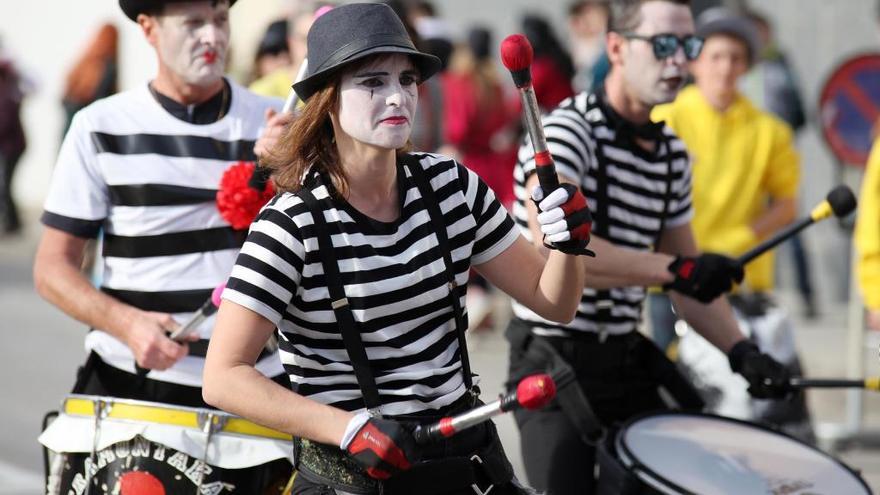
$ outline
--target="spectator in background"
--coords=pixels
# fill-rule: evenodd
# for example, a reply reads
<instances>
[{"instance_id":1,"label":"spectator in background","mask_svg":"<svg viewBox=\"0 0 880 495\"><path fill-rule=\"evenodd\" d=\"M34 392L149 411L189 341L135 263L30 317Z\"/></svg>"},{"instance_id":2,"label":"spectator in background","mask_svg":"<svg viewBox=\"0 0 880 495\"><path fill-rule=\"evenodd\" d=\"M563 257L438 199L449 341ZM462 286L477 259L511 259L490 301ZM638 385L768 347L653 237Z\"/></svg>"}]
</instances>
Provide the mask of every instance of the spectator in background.
<instances>
[{"instance_id":1,"label":"spectator in background","mask_svg":"<svg viewBox=\"0 0 880 495\"><path fill-rule=\"evenodd\" d=\"M20 116L20 111L24 93L21 77L12 60L0 51L0 236L12 234L19 232L21 227L20 217L12 195L11 187L15 168L26 147L25 135Z\"/></svg>"},{"instance_id":2,"label":"spectator in background","mask_svg":"<svg viewBox=\"0 0 880 495\"><path fill-rule=\"evenodd\" d=\"M865 306L868 308L867 321L869 328L880 331L880 140L876 131L880 126L879 122L874 124L874 144L867 162L861 188L855 231L855 241L857 252L857 276ZM876 1L875 10L875 20L880 22L880 1Z\"/></svg>"},{"instance_id":3,"label":"spectator in background","mask_svg":"<svg viewBox=\"0 0 880 495\"><path fill-rule=\"evenodd\" d=\"M299 68L306 57L306 40L307 34L313 22L317 10L330 4L326 2L301 1L299 8L294 11L287 21L286 40L288 59L288 63L259 78L249 85L249 89L258 95L282 98L286 98L289 94ZM264 41L269 41L269 32L272 28L271 24ZM269 44L279 45L276 40ZM277 33L271 37L277 39Z\"/></svg>"},{"instance_id":4,"label":"spectator in background","mask_svg":"<svg viewBox=\"0 0 880 495\"><path fill-rule=\"evenodd\" d=\"M459 44L453 53L449 69L442 79L445 148L440 152L454 157L476 173L494 192L497 199L509 210L514 199L513 188L513 169L516 159L516 142L520 108L518 100L506 101L505 91L500 81L493 54L493 43L490 31L484 27L476 27L469 30L466 43ZM493 303L488 282L472 271L467 292L467 306L470 328L475 329L488 326Z\"/></svg>"},{"instance_id":5,"label":"spectator in background","mask_svg":"<svg viewBox=\"0 0 880 495\"><path fill-rule=\"evenodd\" d=\"M543 112L548 112L554 108L566 98L573 96L574 92L572 81L575 75L575 69L570 55L557 38L547 20L535 14L527 14L522 21L523 34L529 39L534 51L534 56L531 68L533 86L538 104Z\"/></svg>"},{"instance_id":6,"label":"spectator in background","mask_svg":"<svg viewBox=\"0 0 880 495\"><path fill-rule=\"evenodd\" d=\"M857 275L865 305L868 310L868 325L871 329L880 330L880 139L876 139L868 160L859 198L859 204L855 233L855 241L858 255L857 264Z\"/></svg>"},{"instance_id":7,"label":"spectator in background","mask_svg":"<svg viewBox=\"0 0 880 495\"><path fill-rule=\"evenodd\" d=\"M761 48L758 58L749 72L741 80L740 88L751 101L760 108L774 114L786 122L795 133L804 128L806 117L802 99L795 75L789 64L785 55L780 49L774 39L772 25L766 17L752 9L744 14L755 26ZM784 244L791 250L799 292L806 317L811 318L816 316L817 312L808 256L800 236L796 236Z\"/></svg>"},{"instance_id":8,"label":"spectator in background","mask_svg":"<svg viewBox=\"0 0 880 495\"><path fill-rule=\"evenodd\" d=\"M513 168L516 158L516 142L515 134L519 116L518 100L509 101L501 84L493 55L493 45L491 33L484 27L474 27L468 33L467 42L458 45L453 54L448 72L443 77L444 109L444 138L450 152L481 177L493 191L502 204L509 208L513 200Z\"/></svg>"},{"instance_id":9,"label":"spectator in background","mask_svg":"<svg viewBox=\"0 0 880 495\"><path fill-rule=\"evenodd\" d=\"M453 51L451 30L449 24L439 16L433 4L427 1L421 1L412 3L407 12L409 21L415 29L422 41L424 51L438 57L441 61L441 66L444 71L447 67Z\"/></svg>"},{"instance_id":10,"label":"spectator in background","mask_svg":"<svg viewBox=\"0 0 880 495\"><path fill-rule=\"evenodd\" d=\"M573 84L576 91L589 91L601 84L610 68L605 50L605 36L609 11L609 0L576 0L569 5L568 16L568 27L572 57L576 71Z\"/></svg>"},{"instance_id":11,"label":"spectator in background","mask_svg":"<svg viewBox=\"0 0 880 495\"><path fill-rule=\"evenodd\" d=\"M254 79L259 79L272 73L280 69L285 69L289 70L292 64L288 43L288 22L285 18L273 22L269 25L258 46L254 62Z\"/></svg>"},{"instance_id":12,"label":"spectator in background","mask_svg":"<svg viewBox=\"0 0 880 495\"><path fill-rule=\"evenodd\" d=\"M114 24L106 23L101 26L84 51L67 75L62 101L65 114L65 118L62 136L66 134L74 114L96 100L115 94L118 90L118 31Z\"/></svg>"},{"instance_id":13,"label":"spectator in background","mask_svg":"<svg viewBox=\"0 0 880 495\"><path fill-rule=\"evenodd\" d=\"M793 220L796 214L800 167L790 128L778 118L760 110L738 91L738 82L757 58L758 46L756 34L749 21L722 8L706 10L698 19L697 34L706 40L699 57L690 66L696 83L681 91L674 102L654 108L651 119L664 122L683 140L693 160L692 194L694 210L692 225L698 248L705 252L715 252L735 257L741 255ZM773 253L766 253L745 266L745 285L752 293L767 293L773 289ZM664 294L655 294L650 297L654 340L663 349L673 340L674 330L669 323L664 324L658 313L670 311L669 298Z\"/></svg>"}]
</instances>

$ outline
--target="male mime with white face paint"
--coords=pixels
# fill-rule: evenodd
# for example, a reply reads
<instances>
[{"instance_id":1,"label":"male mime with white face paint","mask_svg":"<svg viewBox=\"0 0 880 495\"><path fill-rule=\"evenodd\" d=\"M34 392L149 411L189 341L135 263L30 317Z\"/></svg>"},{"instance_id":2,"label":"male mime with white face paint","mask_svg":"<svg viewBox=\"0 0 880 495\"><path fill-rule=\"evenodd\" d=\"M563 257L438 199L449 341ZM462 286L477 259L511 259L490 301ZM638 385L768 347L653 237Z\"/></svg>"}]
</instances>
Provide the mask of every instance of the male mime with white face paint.
<instances>
[{"instance_id":1,"label":"male mime with white face paint","mask_svg":"<svg viewBox=\"0 0 880 495\"><path fill-rule=\"evenodd\" d=\"M226 280L244 238L219 215L214 198L224 171L236 161L255 161L254 149L268 108L279 108L282 102L257 96L223 77L229 41L229 8L235 0L191 1L120 0L120 8L137 24L157 55L158 71L153 80L90 105L76 115L61 148L42 218L45 227L35 260L34 275L37 291L48 301L91 328L85 340L90 356L78 374L73 393L150 401L180 406L207 407L201 397L201 378L204 358L214 319L210 316L186 342L176 342L167 337L211 296L212 290ZM103 279L98 290L79 272L86 241L103 231ZM286 381L277 354L267 351L260 356L258 368L264 375ZM135 374L135 365L151 370L145 377Z\"/></svg>"},{"instance_id":2,"label":"male mime with white face paint","mask_svg":"<svg viewBox=\"0 0 880 495\"><path fill-rule=\"evenodd\" d=\"M746 378L754 396L775 397L786 393L787 376L784 368L743 337L723 294L743 278L742 267L734 260L717 254L697 252L691 229L690 163L684 145L667 126L649 121L652 107L672 100L686 81L688 61L698 57L703 41L696 37L688 0L618 0L611 3L606 47L612 68L603 88L592 94L582 93L561 103L542 123L561 180L578 185L588 199L593 219L593 248L597 257L585 260L586 282L576 317L565 326L548 322L516 303L507 336L511 342L510 381L547 368L569 367L577 378L569 388L558 389L559 403L539 411L516 412L529 484L552 495L593 493L596 448L588 443L598 430L612 428L635 415L668 407L657 389L662 386L685 408L701 408L701 400L656 347L637 331L647 286L659 285L667 289L681 316L709 341L728 354L732 368ZM527 194L538 181L530 146L527 142L521 149L515 174L517 202L512 210L518 223L537 246L554 228L541 225L542 218ZM589 401L598 422L584 422L584 407L570 407L579 392Z\"/></svg>"}]
</instances>

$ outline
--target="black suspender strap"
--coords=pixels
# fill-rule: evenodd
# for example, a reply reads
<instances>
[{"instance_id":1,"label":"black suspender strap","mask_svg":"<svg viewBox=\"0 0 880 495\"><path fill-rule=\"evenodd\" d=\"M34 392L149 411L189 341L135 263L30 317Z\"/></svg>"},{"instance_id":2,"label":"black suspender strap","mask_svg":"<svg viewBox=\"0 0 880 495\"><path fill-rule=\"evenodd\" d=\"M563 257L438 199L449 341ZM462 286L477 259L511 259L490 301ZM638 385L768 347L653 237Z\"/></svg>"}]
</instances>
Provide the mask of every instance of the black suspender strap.
<instances>
[{"instance_id":1,"label":"black suspender strap","mask_svg":"<svg viewBox=\"0 0 880 495\"><path fill-rule=\"evenodd\" d=\"M596 184L595 198L596 210L594 215L593 232L597 235L604 238L610 242L609 227L610 218L608 212L609 204L607 167L608 163L601 145L590 125L590 133L595 147L596 167L596 172L595 176ZM611 320L611 309L613 305L610 290L604 289L596 291L596 311L597 323L601 330L604 324ZM600 337L604 338L605 334L600 331Z\"/></svg>"},{"instance_id":2,"label":"black suspender strap","mask_svg":"<svg viewBox=\"0 0 880 495\"><path fill-rule=\"evenodd\" d=\"M461 358L464 384L468 390L472 389L472 377L467 348L465 334L467 328L459 297L460 290L455 280L455 274L448 239L447 231L435 192L428 182L426 175L418 159L408 154L403 156L403 162L409 170L412 176L427 209L432 226L438 241L438 246L443 258L451 302L453 310Z\"/></svg>"},{"instance_id":3,"label":"black suspender strap","mask_svg":"<svg viewBox=\"0 0 880 495\"><path fill-rule=\"evenodd\" d=\"M596 211L594 215L593 233L610 241L610 218L608 212L609 203L607 170L608 162L601 144L590 126L589 132L595 146L596 166L596 191L594 195L596 199ZM664 145L667 158L667 167L665 179L665 190L663 200L663 209L661 213L659 227L654 240L653 249L656 251L665 226L671 201L671 191L673 172L671 143L669 139L658 142L658 155L660 143ZM609 290L597 290L596 314L600 325L610 320L613 303ZM601 107L598 100L604 97L604 93L593 95L596 100L596 107ZM615 139L619 138L615 134Z\"/></svg>"},{"instance_id":4,"label":"black suspender strap","mask_svg":"<svg viewBox=\"0 0 880 495\"><path fill-rule=\"evenodd\" d=\"M313 218L323 269L333 311L337 321L344 345L350 360L367 409L371 411L376 410L381 404L380 396L362 339L361 339L342 284L339 272L338 262L333 255L334 250L328 224L324 215L324 210L307 186L301 189L298 194L308 208Z\"/></svg>"}]
</instances>

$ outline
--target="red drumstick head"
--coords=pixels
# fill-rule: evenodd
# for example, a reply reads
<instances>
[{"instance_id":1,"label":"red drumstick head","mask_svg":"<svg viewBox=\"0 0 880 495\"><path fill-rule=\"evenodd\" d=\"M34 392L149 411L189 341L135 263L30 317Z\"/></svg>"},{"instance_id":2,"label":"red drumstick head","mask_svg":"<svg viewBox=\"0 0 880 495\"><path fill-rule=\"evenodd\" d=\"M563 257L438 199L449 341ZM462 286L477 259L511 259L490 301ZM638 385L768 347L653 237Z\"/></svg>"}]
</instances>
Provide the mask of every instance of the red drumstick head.
<instances>
[{"instance_id":1,"label":"red drumstick head","mask_svg":"<svg viewBox=\"0 0 880 495\"><path fill-rule=\"evenodd\" d=\"M517 387L517 400L522 407L529 410L534 410L542 408L554 398L556 393L556 385L552 378L547 374L535 374L527 377L520 381Z\"/></svg>"},{"instance_id":2,"label":"red drumstick head","mask_svg":"<svg viewBox=\"0 0 880 495\"><path fill-rule=\"evenodd\" d=\"M221 303L222 293L226 286L226 282L216 287L212 292L211 296L211 300L214 306L219 308Z\"/></svg>"},{"instance_id":3,"label":"red drumstick head","mask_svg":"<svg viewBox=\"0 0 880 495\"><path fill-rule=\"evenodd\" d=\"M531 84L531 79L530 68L533 58L533 50L531 45L527 38L520 34L514 34L509 36L504 39L501 45L501 59L506 68L510 71L515 83L518 88L525 88Z\"/></svg>"},{"instance_id":4,"label":"red drumstick head","mask_svg":"<svg viewBox=\"0 0 880 495\"><path fill-rule=\"evenodd\" d=\"M509 71L519 71L531 67L533 56L533 49L528 39L523 34L514 34L507 37L502 41L501 48L501 58L504 65Z\"/></svg>"}]
</instances>

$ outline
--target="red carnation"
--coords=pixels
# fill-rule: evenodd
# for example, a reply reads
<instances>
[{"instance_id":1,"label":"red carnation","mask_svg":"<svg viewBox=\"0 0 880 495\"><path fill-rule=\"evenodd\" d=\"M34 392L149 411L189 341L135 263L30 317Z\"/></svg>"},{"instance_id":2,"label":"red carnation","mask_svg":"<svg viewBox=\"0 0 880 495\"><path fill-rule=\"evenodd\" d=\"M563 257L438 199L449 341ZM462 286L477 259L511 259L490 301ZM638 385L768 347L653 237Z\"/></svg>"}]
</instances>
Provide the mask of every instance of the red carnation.
<instances>
[{"instance_id":1,"label":"red carnation","mask_svg":"<svg viewBox=\"0 0 880 495\"><path fill-rule=\"evenodd\" d=\"M260 191L249 186L249 182L253 174L255 167L254 162L248 162L240 161L228 168L222 176L219 189L216 197L217 207L221 215L236 230L247 229L256 217L262 207L274 196L275 192L271 181L267 181L264 190Z\"/></svg>"}]
</instances>

